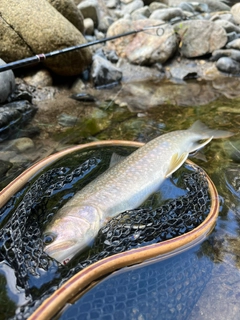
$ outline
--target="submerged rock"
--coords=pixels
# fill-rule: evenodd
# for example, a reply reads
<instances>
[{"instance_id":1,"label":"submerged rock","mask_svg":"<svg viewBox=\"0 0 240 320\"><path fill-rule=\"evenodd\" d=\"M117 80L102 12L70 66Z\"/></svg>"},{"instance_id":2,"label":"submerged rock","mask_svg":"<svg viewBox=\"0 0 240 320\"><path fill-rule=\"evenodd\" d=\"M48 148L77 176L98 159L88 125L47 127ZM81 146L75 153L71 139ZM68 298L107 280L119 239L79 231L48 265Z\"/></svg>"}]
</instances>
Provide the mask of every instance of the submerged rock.
<instances>
[{"instance_id":1,"label":"submerged rock","mask_svg":"<svg viewBox=\"0 0 240 320\"><path fill-rule=\"evenodd\" d=\"M13 0L2 0L0 3L0 10L1 14L0 21L0 27L4 36L1 40L0 56L7 62L22 59L36 54L49 52L71 46L78 45L86 42L81 33L52 6L47 1L43 0L34 1L34 6L32 0L23 0L17 3ZM45 60L44 64L53 71L58 74L67 76L79 74L91 63L91 54L88 48L83 49L56 56L53 58Z\"/></svg>"},{"instance_id":2,"label":"submerged rock","mask_svg":"<svg viewBox=\"0 0 240 320\"><path fill-rule=\"evenodd\" d=\"M34 144L33 140L27 137L23 137L21 138L15 139L11 141L11 146L14 146L17 150L18 152L23 153L28 150L34 148Z\"/></svg>"},{"instance_id":3,"label":"submerged rock","mask_svg":"<svg viewBox=\"0 0 240 320\"><path fill-rule=\"evenodd\" d=\"M61 126L66 127L72 127L77 123L78 119L78 117L73 116L63 113L58 116L58 122Z\"/></svg>"},{"instance_id":4,"label":"submerged rock","mask_svg":"<svg viewBox=\"0 0 240 320\"><path fill-rule=\"evenodd\" d=\"M17 101L15 102L9 103L5 105L0 107L0 142L10 138L16 133L32 119L35 114L37 110L37 108L33 105L27 101Z\"/></svg>"}]
</instances>

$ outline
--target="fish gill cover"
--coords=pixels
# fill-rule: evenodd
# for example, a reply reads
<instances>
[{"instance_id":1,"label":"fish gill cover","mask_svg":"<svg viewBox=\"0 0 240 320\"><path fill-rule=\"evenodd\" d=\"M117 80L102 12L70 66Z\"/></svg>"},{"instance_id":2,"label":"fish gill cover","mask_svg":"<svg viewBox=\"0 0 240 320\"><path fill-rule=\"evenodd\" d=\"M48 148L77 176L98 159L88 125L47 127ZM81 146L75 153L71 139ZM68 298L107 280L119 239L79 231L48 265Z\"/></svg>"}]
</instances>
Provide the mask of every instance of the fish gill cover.
<instances>
[{"instance_id":1,"label":"fish gill cover","mask_svg":"<svg viewBox=\"0 0 240 320\"><path fill-rule=\"evenodd\" d=\"M99 148L95 147L83 152L79 152L66 156L37 176L15 195L11 199L0 211L0 267L6 265L14 271L19 292L23 292L26 298L22 304L12 302L10 295L6 298L8 288L3 286L0 290L0 313L4 319L25 319L49 296L66 281L79 271L93 263L114 254L176 237L192 230L202 223L208 214L211 201L208 189L208 184L205 173L201 170L188 164L183 165L173 176L165 181L158 192L152 195L140 208L124 212L107 223L99 232L93 246L86 252L76 257L66 266L61 265L45 254L42 234L45 227L50 221L52 217L67 200L94 178L106 170L113 152L123 155L129 154L136 148L122 147L109 147Z\"/></svg>"}]
</instances>

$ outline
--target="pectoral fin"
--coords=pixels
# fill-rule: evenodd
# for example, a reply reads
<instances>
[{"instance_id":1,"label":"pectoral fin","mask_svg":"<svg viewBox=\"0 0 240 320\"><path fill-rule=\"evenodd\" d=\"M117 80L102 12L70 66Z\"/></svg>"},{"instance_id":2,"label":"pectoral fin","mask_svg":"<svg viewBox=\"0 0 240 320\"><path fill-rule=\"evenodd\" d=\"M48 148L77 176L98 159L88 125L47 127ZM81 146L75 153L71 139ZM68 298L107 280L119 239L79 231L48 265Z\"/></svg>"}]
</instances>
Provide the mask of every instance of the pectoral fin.
<instances>
[{"instance_id":1,"label":"pectoral fin","mask_svg":"<svg viewBox=\"0 0 240 320\"><path fill-rule=\"evenodd\" d=\"M170 176L173 172L174 172L184 163L188 156L188 154L189 153L185 152L179 155L178 153L176 153L174 154L171 159L168 170L166 174L166 177Z\"/></svg>"}]
</instances>

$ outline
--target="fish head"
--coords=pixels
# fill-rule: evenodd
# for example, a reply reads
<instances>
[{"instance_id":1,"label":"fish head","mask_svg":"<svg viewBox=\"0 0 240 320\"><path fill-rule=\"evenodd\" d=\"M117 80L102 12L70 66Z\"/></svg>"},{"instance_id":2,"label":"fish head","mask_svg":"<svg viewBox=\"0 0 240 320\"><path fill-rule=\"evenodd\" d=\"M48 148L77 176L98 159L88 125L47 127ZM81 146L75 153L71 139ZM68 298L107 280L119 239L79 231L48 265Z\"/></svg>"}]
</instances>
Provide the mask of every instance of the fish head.
<instances>
[{"instance_id":1,"label":"fish head","mask_svg":"<svg viewBox=\"0 0 240 320\"><path fill-rule=\"evenodd\" d=\"M99 231L100 225L98 210L89 206L83 206L81 207L64 207L56 214L56 218L49 224L43 234L44 251L50 256L62 264L66 264L77 254L87 249L91 244Z\"/></svg>"}]
</instances>

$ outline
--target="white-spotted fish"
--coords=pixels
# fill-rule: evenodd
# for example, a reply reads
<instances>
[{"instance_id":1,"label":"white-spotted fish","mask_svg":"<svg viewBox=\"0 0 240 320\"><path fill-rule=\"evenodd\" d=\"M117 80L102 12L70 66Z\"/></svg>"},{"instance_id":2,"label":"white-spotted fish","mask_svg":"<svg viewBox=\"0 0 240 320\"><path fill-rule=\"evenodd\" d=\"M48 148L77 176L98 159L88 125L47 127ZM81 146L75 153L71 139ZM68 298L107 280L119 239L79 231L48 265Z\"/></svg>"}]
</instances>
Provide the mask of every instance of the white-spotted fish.
<instances>
[{"instance_id":1,"label":"white-spotted fish","mask_svg":"<svg viewBox=\"0 0 240 320\"><path fill-rule=\"evenodd\" d=\"M106 171L74 195L56 214L44 233L45 243L45 252L52 257L64 265L77 254L87 248L92 242L100 229L113 217L124 211L134 209L141 205L150 195L156 191L165 179L179 168L187 158L189 154L203 147L214 138L224 138L233 135L232 133L227 131L211 130L199 121L197 121L187 130L180 130L167 133L156 138L146 144L122 160L113 165Z\"/></svg>"}]
</instances>

